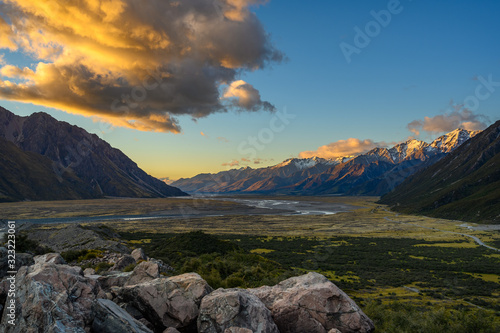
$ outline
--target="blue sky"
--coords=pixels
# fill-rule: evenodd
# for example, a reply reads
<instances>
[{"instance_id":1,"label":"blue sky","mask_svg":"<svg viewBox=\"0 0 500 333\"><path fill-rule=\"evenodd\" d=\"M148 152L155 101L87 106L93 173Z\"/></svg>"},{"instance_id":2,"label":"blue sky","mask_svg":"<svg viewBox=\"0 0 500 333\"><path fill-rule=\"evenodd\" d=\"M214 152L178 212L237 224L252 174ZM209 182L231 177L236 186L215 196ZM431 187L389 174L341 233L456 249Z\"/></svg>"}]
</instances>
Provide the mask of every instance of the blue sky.
<instances>
[{"instance_id":1,"label":"blue sky","mask_svg":"<svg viewBox=\"0 0 500 333\"><path fill-rule=\"evenodd\" d=\"M451 114L450 102L457 104L479 100L479 105L468 104L473 114L469 126L487 125L500 118L500 45L498 35L500 28L500 3L496 1L399 1L294 1L272 0L265 5L251 8L263 25L275 47L286 55L287 60L253 71L242 71L238 77L258 89L263 101L271 102L278 112L292 114L295 118L268 137L276 114L265 111L214 113L195 122L188 116L178 116L183 133L149 132L110 126L85 117L38 105L0 100L0 105L22 116L37 111L45 111L60 120L75 124L95 133L124 152L148 172L158 177L190 177L202 172L214 172L228 169L231 161L254 167L276 164L289 157L297 157L302 151L313 151L321 146L350 138L369 139L376 143L400 142L414 135L406 126L414 120L422 121L419 138L428 141L443 133L443 124L433 117ZM347 62L339 44L344 43L355 46L356 27L366 32L366 26L375 26L372 11L379 13L397 7L387 26L371 32L370 42ZM6 63L21 67L32 64L32 59L20 50L13 52L1 49ZM242 147L252 138L260 135L267 139L255 156L242 155ZM488 87L478 88L485 80L494 82ZM478 89L484 97L474 99Z\"/></svg>"}]
</instances>

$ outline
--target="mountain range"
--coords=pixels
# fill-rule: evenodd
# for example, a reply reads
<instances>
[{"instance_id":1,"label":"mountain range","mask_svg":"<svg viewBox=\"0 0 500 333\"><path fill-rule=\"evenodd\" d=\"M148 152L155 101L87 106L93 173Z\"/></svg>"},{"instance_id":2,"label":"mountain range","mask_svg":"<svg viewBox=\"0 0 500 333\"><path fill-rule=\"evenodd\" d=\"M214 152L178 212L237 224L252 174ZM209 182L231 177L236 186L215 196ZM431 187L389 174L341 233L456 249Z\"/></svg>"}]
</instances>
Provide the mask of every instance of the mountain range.
<instances>
[{"instance_id":1,"label":"mountain range","mask_svg":"<svg viewBox=\"0 0 500 333\"><path fill-rule=\"evenodd\" d=\"M0 106L0 201L79 199L110 197L155 197L182 196L187 194L149 175L138 167L136 163L119 150L112 147L105 141L81 128L57 120L45 113L39 112L26 117L18 116Z\"/></svg>"},{"instance_id":2,"label":"mountain range","mask_svg":"<svg viewBox=\"0 0 500 333\"><path fill-rule=\"evenodd\" d=\"M382 195L392 190L406 178L421 169L433 164L480 132L457 129L438 138L430 143L413 139L396 145L391 148L375 148L364 154L355 157L350 156L327 159L316 157L302 159L298 158L292 158L276 165L264 168L253 169L249 167L224 171L214 174L200 174L194 177L186 179L180 179L170 184L190 193L232 193L302 195Z\"/></svg>"},{"instance_id":3,"label":"mountain range","mask_svg":"<svg viewBox=\"0 0 500 333\"><path fill-rule=\"evenodd\" d=\"M434 164L410 176L393 191L382 197L381 203L388 204L394 210L407 213L428 215L442 218L496 223L500 222L500 120L462 145Z\"/></svg>"}]
</instances>

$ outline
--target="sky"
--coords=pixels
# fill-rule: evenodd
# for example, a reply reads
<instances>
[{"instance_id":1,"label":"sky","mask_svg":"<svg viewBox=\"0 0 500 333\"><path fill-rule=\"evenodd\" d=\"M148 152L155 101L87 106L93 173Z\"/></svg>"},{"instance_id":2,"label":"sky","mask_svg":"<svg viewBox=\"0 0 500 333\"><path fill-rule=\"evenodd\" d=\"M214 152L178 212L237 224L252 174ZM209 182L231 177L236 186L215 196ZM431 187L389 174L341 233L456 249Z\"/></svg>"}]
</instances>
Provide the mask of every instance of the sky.
<instances>
[{"instance_id":1,"label":"sky","mask_svg":"<svg viewBox=\"0 0 500 333\"><path fill-rule=\"evenodd\" d=\"M0 0L0 105L22 117L40 111L94 133L125 153L147 172L159 178L175 179L247 166L260 167L277 164L288 158L318 156L328 158L362 153L377 146L389 146L413 138L429 141L458 127L473 130L483 129L500 118L500 1L456 1L393 0L387 1L313 0L189 0L177 1L155 0Z\"/></svg>"}]
</instances>

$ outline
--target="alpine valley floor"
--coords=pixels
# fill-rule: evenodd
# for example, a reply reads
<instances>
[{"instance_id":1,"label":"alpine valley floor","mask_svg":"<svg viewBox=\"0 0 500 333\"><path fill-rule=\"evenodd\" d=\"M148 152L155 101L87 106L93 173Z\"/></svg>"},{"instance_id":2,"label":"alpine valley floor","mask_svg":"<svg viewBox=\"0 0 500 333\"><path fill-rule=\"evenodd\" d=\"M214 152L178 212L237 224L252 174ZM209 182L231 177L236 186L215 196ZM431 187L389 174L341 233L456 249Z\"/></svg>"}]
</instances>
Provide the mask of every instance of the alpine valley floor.
<instances>
[{"instance_id":1,"label":"alpine valley floor","mask_svg":"<svg viewBox=\"0 0 500 333\"><path fill-rule=\"evenodd\" d=\"M118 232L129 245L142 248L150 255L168 262L169 258L161 255L161 248L180 233L200 231L234 243L247 252L256 254L295 272L314 271L322 273L350 295L376 321L377 312L401 309L410 306L434 313L450 311L477 311L500 325L500 229L498 225L486 225L393 213L385 206L377 203L378 197L250 197L254 199L271 200L313 201L350 209L333 214L313 215L291 215L285 211L266 212L262 209L255 211L237 202L218 197L207 199L121 199L24 203L1 203L2 218L15 219L28 219L58 217L63 219L81 216L121 216L101 222L79 222L83 225L102 223ZM63 227L65 223L51 224L29 223L22 227L32 230ZM158 217L158 212L174 209L191 212L182 216ZM122 218L129 215L140 215L140 218Z\"/></svg>"}]
</instances>

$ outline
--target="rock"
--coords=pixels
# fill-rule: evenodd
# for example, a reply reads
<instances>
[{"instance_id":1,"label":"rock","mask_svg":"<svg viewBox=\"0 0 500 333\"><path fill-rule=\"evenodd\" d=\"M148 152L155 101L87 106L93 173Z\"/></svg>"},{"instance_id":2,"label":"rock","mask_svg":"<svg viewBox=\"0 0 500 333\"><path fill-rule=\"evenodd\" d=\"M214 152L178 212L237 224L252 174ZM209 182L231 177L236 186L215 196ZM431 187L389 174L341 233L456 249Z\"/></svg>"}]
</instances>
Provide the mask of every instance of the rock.
<instances>
[{"instance_id":1,"label":"rock","mask_svg":"<svg viewBox=\"0 0 500 333\"><path fill-rule=\"evenodd\" d=\"M16 326L8 325L8 311L4 310L0 327L0 332L11 333L24 332L79 332L84 333L86 328L90 329L92 318L91 306L94 300L103 296L97 281L83 276L82 268L50 263L40 263L27 267L21 267L16 276L16 295L15 300Z\"/></svg>"},{"instance_id":2,"label":"rock","mask_svg":"<svg viewBox=\"0 0 500 333\"><path fill-rule=\"evenodd\" d=\"M271 310L274 321L282 333L288 332L293 333L307 332L314 333L325 333L332 329L337 329L344 333L359 332L373 332L374 324L346 294L321 274L315 273L308 274L288 279L272 287L267 286L248 290L259 298Z\"/></svg>"},{"instance_id":3,"label":"rock","mask_svg":"<svg viewBox=\"0 0 500 333\"><path fill-rule=\"evenodd\" d=\"M98 274L97 279L102 289L106 291L110 291L113 287L120 287L125 286L126 282L131 278L132 272L112 272L110 273L105 275L99 276Z\"/></svg>"},{"instance_id":4,"label":"rock","mask_svg":"<svg viewBox=\"0 0 500 333\"><path fill-rule=\"evenodd\" d=\"M165 333L180 333L177 329L170 327L166 329L162 332Z\"/></svg>"},{"instance_id":5,"label":"rock","mask_svg":"<svg viewBox=\"0 0 500 333\"><path fill-rule=\"evenodd\" d=\"M200 310L200 314L197 321L199 333L204 333L235 332L242 333L251 332L274 333L279 333L278 328L273 321L270 310L262 303L258 297L243 289L232 288L234 289L219 289L204 297L201 303Z\"/></svg>"},{"instance_id":6,"label":"rock","mask_svg":"<svg viewBox=\"0 0 500 333\"><path fill-rule=\"evenodd\" d=\"M34 264L33 255L28 253L16 253L16 271L20 270L18 269L24 266L28 266Z\"/></svg>"},{"instance_id":7,"label":"rock","mask_svg":"<svg viewBox=\"0 0 500 333\"><path fill-rule=\"evenodd\" d=\"M225 329L224 333L253 333L252 330L244 328L236 327L231 327L227 329Z\"/></svg>"},{"instance_id":8,"label":"rock","mask_svg":"<svg viewBox=\"0 0 500 333\"><path fill-rule=\"evenodd\" d=\"M86 276L94 275L96 274L95 269L91 268L85 268L87 269L83 270L83 274Z\"/></svg>"},{"instance_id":9,"label":"rock","mask_svg":"<svg viewBox=\"0 0 500 333\"><path fill-rule=\"evenodd\" d=\"M343 333L337 329L334 328L334 329L329 330L328 333Z\"/></svg>"},{"instance_id":10,"label":"rock","mask_svg":"<svg viewBox=\"0 0 500 333\"><path fill-rule=\"evenodd\" d=\"M125 254L120 258L117 261L110 269L110 271L121 271L126 267L128 266L136 263L136 260L130 255Z\"/></svg>"},{"instance_id":11,"label":"rock","mask_svg":"<svg viewBox=\"0 0 500 333\"><path fill-rule=\"evenodd\" d=\"M18 271L22 266L26 266L30 265L34 263L32 255L27 253L19 253L21 252L16 253L16 260L15 269L10 269L8 266L8 250L4 247L0 247L0 279L6 276L8 271Z\"/></svg>"},{"instance_id":12,"label":"rock","mask_svg":"<svg viewBox=\"0 0 500 333\"><path fill-rule=\"evenodd\" d=\"M109 229L101 226L90 226L86 227L73 223L63 227L56 227L48 229L44 229L34 228L29 231L28 238L37 241L41 245L52 249L57 252L62 252L72 250L95 249L106 249L115 252L128 253L129 249L118 241L119 235L116 239L109 234Z\"/></svg>"},{"instance_id":13,"label":"rock","mask_svg":"<svg viewBox=\"0 0 500 333\"><path fill-rule=\"evenodd\" d=\"M141 260L146 261L148 258L142 248L137 248L132 251L131 256L136 260L134 261L138 262Z\"/></svg>"},{"instance_id":14,"label":"rock","mask_svg":"<svg viewBox=\"0 0 500 333\"><path fill-rule=\"evenodd\" d=\"M47 254L35 256L34 259L34 263L37 264L47 263L62 264L66 264L66 262L59 253L47 253Z\"/></svg>"},{"instance_id":15,"label":"rock","mask_svg":"<svg viewBox=\"0 0 500 333\"><path fill-rule=\"evenodd\" d=\"M196 327L196 319L199 313L199 308L202 298L213 290L198 274L190 273L168 278L162 277L149 281L116 289L117 301L131 306L141 313L142 316L154 325L155 331L162 331L168 327L172 327L177 329L188 330Z\"/></svg>"},{"instance_id":16,"label":"rock","mask_svg":"<svg viewBox=\"0 0 500 333\"><path fill-rule=\"evenodd\" d=\"M149 261L145 261L140 263L135 267L125 285L130 285L139 284L145 282L150 281L159 277L160 275L160 269L157 263Z\"/></svg>"},{"instance_id":17,"label":"rock","mask_svg":"<svg viewBox=\"0 0 500 333\"><path fill-rule=\"evenodd\" d=\"M104 299L97 299L92 305L92 309L94 316L94 320L92 324L92 328L94 332L107 333L125 332L129 333L152 333L152 331L141 323L136 320L125 311L112 301Z\"/></svg>"}]
</instances>

